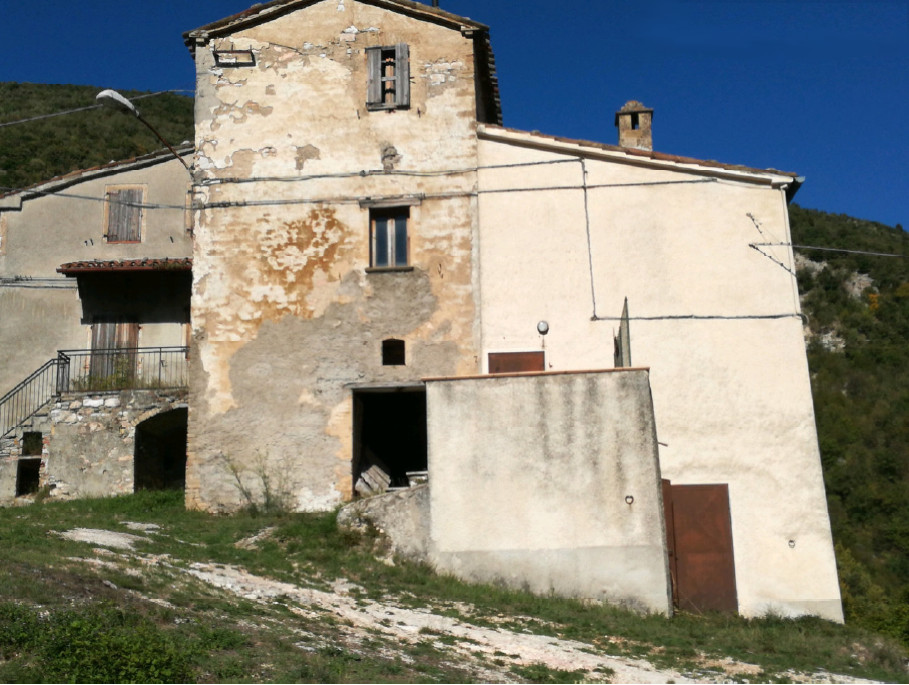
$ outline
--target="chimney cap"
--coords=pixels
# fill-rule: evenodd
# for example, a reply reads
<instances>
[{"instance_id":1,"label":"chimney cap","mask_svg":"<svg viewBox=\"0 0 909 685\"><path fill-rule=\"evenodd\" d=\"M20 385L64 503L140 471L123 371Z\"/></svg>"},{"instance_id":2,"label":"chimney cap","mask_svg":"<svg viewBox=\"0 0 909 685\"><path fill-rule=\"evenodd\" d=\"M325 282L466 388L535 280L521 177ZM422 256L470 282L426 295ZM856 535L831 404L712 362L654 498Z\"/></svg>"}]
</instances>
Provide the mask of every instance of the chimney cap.
<instances>
[{"instance_id":1,"label":"chimney cap","mask_svg":"<svg viewBox=\"0 0 909 685\"><path fill-rule=\"evenodd\" d=\"M647 113L651 114L651 120L653 115L653 109L647 107L639 101L635 100L631 100L626 102L621 109L616 112L614 125L618 126L619 120L619 116L623 114L642 113Z\"/></svg>"}]
</instances>

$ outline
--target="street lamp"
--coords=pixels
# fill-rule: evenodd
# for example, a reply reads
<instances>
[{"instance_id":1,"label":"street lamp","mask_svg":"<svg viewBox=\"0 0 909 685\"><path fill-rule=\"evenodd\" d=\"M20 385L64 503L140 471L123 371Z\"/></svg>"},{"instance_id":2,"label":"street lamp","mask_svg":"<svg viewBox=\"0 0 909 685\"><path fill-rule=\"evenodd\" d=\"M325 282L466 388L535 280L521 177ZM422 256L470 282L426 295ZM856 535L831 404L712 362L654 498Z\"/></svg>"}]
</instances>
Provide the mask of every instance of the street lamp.
<instances>
[{"instance_id":1,"label":"street lamp","mask_svg":"<svg viewBox=\"0 0 909 685\"><path fill-rule=\"evenodd\" d=\"M190 169L184 160L150 123L142 117L138 109L126 98L115 90L110 89L106 89L97 94L96 101L105 106L133 115L154 133L158 139L159 139L191 174Z\"/></svg>"}]
</instances>

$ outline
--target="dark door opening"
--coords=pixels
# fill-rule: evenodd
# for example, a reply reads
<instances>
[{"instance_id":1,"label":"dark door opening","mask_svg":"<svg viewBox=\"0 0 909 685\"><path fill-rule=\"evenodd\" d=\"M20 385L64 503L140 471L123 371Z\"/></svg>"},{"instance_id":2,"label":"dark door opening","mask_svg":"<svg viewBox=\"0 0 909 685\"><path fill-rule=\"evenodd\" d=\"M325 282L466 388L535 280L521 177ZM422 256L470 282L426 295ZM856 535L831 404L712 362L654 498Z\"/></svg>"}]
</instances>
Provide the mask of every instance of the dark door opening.
<instances>
[{"instance_id":1,"label":"dark door opening","mask_svg":"<svg viewBox=\"0 0 909 685\"><path fill-rule=\"evenodd\" d=\"M187 408L179 408L159 414L142 422L136 427L134 459L134 491L149 490L183 489L185 485L186 451L187 439Z\"/></svg>"},{"instance_id":2,"label":"dark door opening","mask_svg":"<svg viewBox=\"0 0 909 685\"><path fill-rule=\"evenodd\" d=\"M664 479L662 487L673 602L678 609L699 613L707 611L737 612L737 594L729 501L727 484L673 485Z\"/></svg>"},{"instance_id":3,"label":"dark door opening","mask_svg":"<svg viewBox=\"0 0 909 685\"><path fill-rule=\"evenodd\" d=\"M422 387L403 387L399 388L354 391L354 401L353 470L353 480L357 493L381 490L385 487L405 487L409 485L408 472L425 471L427 466L426 393ZM373 469L371 473L378 474L382 482L381 487L358 488L364 473ZM381 474L372 468L377 466Z\"/></svg>"}]
</instances>

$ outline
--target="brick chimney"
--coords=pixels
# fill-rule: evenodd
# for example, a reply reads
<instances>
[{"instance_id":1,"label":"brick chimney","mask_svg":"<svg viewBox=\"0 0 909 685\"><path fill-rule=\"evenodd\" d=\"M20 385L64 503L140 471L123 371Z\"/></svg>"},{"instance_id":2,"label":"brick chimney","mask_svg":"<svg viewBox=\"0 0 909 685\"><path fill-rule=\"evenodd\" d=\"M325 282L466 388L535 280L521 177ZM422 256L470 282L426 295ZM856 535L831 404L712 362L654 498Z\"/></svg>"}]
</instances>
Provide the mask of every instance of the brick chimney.
<instances>
[{"instance_id":1,"label":"brick chimney","mask_svg":"<svg viewBox=\"0 0 909 685\"><path fill-rule=\"evenodd\" d=\"M652 126L653 110L645 107L641 102L632 100L627 102L615 115L615 124L618 129L618 146L650 151L653 149L652 138Z\"/></svg>"}]
</instances>

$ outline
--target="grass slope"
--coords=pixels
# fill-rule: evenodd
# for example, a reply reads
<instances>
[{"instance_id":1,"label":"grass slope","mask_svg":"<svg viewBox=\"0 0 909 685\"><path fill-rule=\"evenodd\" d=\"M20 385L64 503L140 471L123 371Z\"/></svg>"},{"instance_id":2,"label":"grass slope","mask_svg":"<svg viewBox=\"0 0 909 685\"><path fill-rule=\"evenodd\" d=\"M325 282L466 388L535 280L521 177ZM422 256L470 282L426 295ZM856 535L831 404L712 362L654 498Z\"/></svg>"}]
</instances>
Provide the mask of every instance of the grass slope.
<instances>
[{"instance_id":1,"label":"grass slope","mask_svg":"<svg viewBox=\"0 0 909 685\"><path fill-rule=\"evenodd\" d=\"M333 515L288 514L215 516L184 510L181 493L143 493L110 499L43 503L0 511L0 681L165 682L467 682L485 679L496 669L515 681L564 682L592 677L580 670L514 662L506 652L455 659L447 647L470 639L423 628L409 641L392 642L377 633L355 634L348 620L330 611L303 613L289 596L265 602L229 594L179 572L213 562L238 566L265 577L317 590L330 590L341 577L358 603L383 602L454 617L467 624L579 641L586 652L641 657L698 678L723 679L723 670L710 664L729 656L758 666L750 677L755 680L790 680L794 672L825 671L895 681L906 679L900 662L906 655L896 644L857 628L834 625L820 620L745 619L729 616L642 617L613 608L458 582L411 563L387 563L379 539L337 530ZM153 533L141 534L133 554L96 550L90 544L63 539L59 533L81 527L130 532L127 521L161 526ZM597 675L608 681L609 668Z\"/></svg>"}]
</instances>

